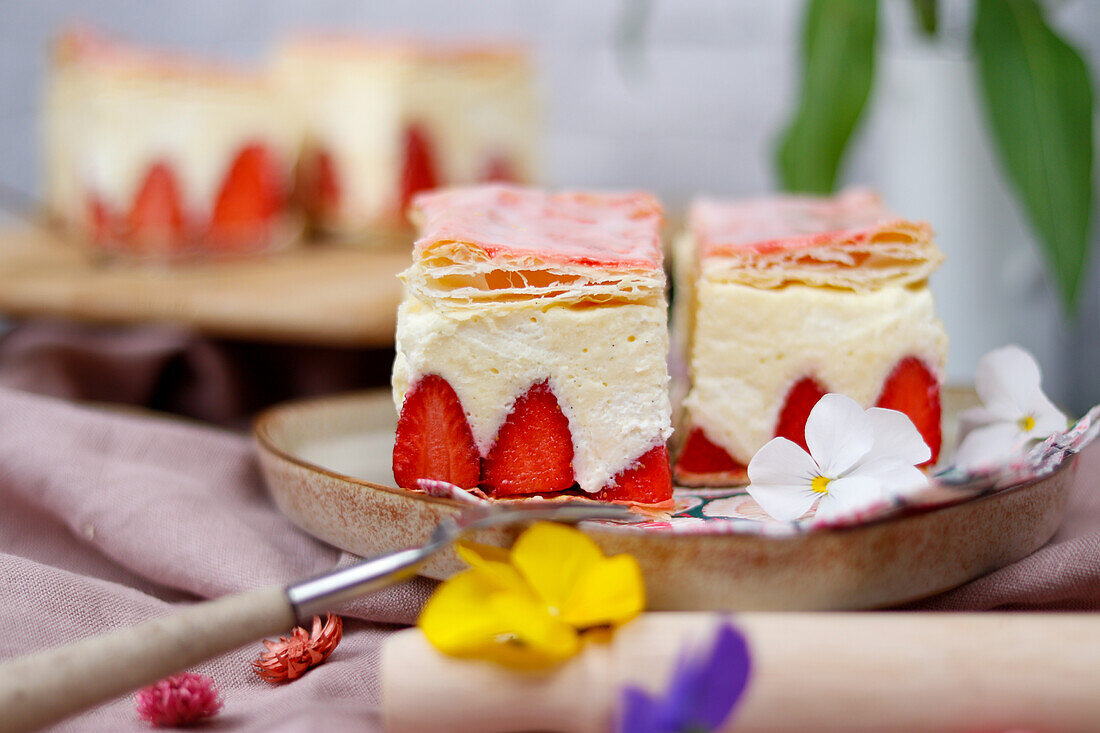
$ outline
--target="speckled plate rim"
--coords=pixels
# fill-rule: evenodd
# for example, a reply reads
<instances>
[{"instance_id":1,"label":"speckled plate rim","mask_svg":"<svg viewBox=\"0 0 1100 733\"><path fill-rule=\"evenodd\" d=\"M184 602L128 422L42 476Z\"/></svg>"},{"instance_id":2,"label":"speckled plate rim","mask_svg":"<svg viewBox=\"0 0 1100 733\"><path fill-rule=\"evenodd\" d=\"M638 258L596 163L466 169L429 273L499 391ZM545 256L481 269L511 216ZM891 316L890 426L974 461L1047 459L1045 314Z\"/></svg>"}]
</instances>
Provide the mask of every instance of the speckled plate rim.
<instances>
[{"instance_id":1,"label":"speckled plate rim","mask_svg":"<svg viewBox=\"0 0 1100 733\"><path fill-rule=\"evenodd\" d=\"M1073 466L1077 455L1069 456L1050 472L1040 477L984 490L967 492L964 486L939 485L933 478L932 489L941 496L935 501L924 503L901 501L882 507L871 516L837 525L813 525L806 523L766 523L772 531L747 531L744 523L715 516L711 528L699 528L688 531L665 531L609 522L585 523L592 529L609 532L642 533L650 537L670 538L687 535L696 536L720 536L741 535L757 537L770 541L781 541L804 536L809 533L844 533L916 516L951 510L962 505L996 500L1014 492L1022 491L1048 481ZM335 480L369 489L459 510L470 507L469 503L379 483L333 470L281 448L271 434L271 425L289 410L322 409L327 404L339 404L356 399L380 399L387 391L374 389L289 401L267 408L253 419L253 436L262 449L297 467L323 475Z\"/></svg>"},{"instance_id":2,"label":"speckled plate rim","mask_svg":"<svg viewBox=\"0 0 1100 733\"><path fill-rule=\"evenodd\" d=\"M846 610L893 606L945 591L1028 555L1048 541L1061 522L1073 484L1075 460L1066 460L1059 469L1039 479L993 493L849 526L815 528L779 536L744 531L670 532L584 522L582 528L606 554L633 554L645 575L648 608L656 610ZM424 543L438 522L463 510L469 503L419 494L344 473L354 464L338 462L356 450L360 434L364 441L361 465L375 467L382 449L378 439L391 428L393 404L388 394L375 391L312 399L281 405L257 417L255 429L260 465L273 501L290 520L311 535L357 555L370 556ZM430 578L444 579L466 567L450 548L434 556L419 572ZM507 547L514 541L518 528L477 532L473 541ZM334 448L332 468L318 464L317 445ZM767 524L740 519L743 524Z\"/></svg>"}]
</instances>

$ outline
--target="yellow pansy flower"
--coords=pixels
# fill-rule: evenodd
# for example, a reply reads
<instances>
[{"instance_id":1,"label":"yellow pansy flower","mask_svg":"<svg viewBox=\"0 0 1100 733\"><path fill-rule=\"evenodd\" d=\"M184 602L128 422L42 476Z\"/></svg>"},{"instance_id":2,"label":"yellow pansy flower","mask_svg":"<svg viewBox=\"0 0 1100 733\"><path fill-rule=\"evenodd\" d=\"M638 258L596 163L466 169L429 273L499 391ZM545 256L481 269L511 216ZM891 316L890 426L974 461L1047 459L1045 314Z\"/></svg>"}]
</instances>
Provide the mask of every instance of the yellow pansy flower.
<instances>
[{"instance_id":1,"label":"yellow pansy flower","mask_svg":"<svg viewBox=\"0 0 1100 733\"><path fill-rule=\"evenodd\" d=\"M445 654L461 657L486 659L517 668L537 668L557 663L575 654L581 648L582 634L585 630L623 624L644 610L644 587L638 562L629 554L606 558L596 544L580 531L563 525L544 522L532 525L516 541L511 550L468 543L459 544L457 552L471 567L441 584L426 605L417 623L431 644Z\"/></svg>"}]
</instances>

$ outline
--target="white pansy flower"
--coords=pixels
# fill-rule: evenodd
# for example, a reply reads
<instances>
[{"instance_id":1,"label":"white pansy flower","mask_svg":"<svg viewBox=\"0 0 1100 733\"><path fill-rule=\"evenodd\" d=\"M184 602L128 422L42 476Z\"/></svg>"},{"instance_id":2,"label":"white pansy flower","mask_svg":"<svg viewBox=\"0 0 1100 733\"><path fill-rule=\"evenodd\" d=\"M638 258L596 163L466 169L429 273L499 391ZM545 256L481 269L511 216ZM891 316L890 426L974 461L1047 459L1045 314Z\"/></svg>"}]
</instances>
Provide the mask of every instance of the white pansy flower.
<instances>
[{"instance_id":1,"label":"white pansy flower","mask_svg":"<svg viewBox=\"0 0 1100 733\"><path fill-rule=\"evenodd\" d=\"M1068 426L1067 416L1054 405L1041 389L1041 376L1038 364L1030 353L1015 344L989 352L979 360L975 375L975 386L983 406L967 410L960 414L960 433L962 440L955 456L955 465L965 469L986 468L1007 462L1033 442L1066 430Z\"/></svg>"},{"instance_id":2,"label":"white pansy flower","mask_svg":"<svg viewBox=\"0 0 1100 733\"><path fill-rule=\"evenodd\" d=\"M805 435L809 453L786 438L775 438L762 447L748 464L749 493L764 510L775 519L786 521L798 519L817 504L816 518L827 521L856 512L876 503L927 485L927 477L915 466L930 459L930 450L909 418L901 412L879 408L863 410L857 402L843 395L832 393L820 398L806 421Z\"/></svg>"}]
</instances>

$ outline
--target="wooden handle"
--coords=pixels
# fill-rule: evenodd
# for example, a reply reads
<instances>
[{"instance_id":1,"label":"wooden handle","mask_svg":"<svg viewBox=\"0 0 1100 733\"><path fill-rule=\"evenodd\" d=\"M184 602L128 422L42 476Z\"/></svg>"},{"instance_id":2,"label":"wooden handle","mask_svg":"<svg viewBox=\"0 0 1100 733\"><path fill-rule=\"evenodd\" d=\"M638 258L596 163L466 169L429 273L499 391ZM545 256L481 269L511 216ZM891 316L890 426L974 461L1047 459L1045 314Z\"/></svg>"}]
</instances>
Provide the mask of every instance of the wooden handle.
<instances>
[{"instance_id":1,"label":"wooden handle","mask_svg":"<svg viewBox=\"0 0 1100 733\"><path fill-rule=\"evenodd\" d=\"M288 631L294 624L294 617L283 587L273 587L194 605L179 613L0 664L0 733L32 730L119 695L155 681L258 638Z\"/></svg>"},{"instance_id":2,"label":"wooden handle","mask_svg":"<svg viewBox=\"0 0 1100 733\"><path fill-rule=\"evenodd\" d=\"M753 667L748 687L734 716L722 730L779 732L783 731L1002 731L1013 729L1052 731L1100 731L1100 614L744 613L730 618L749 640ZM719 617L711 614L649 613L620 629L609 644L589 644L579 656L552 670L536 673L513 672L488 663L448 659L432 649L417 628L401 632L387 640L383 653L383 707L388 733L416 733L445 730L451 733L543 730L570 733L606 733L611 727L623 685L634 684L656 693L666 690L673 667L685 647L698 647L710 638Z\"/></svg>"}]
</instances>

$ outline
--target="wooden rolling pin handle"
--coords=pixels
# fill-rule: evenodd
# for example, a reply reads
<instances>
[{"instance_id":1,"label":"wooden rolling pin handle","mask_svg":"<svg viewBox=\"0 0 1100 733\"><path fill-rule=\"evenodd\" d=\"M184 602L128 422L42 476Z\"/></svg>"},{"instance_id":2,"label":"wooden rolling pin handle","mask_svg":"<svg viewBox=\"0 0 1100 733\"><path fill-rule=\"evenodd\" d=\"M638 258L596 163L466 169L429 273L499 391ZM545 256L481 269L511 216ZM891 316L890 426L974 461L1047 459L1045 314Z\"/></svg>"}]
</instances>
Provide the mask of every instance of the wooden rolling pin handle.
<instances>
[{"instance_id":1,"label":"wooden rolling pin handle","mask_svg":"<svg viewBox=\"0 0 1100 733\"><path fill-rule=\"evenodd\" d=\"M296 621L284 588L274 587L198 604L169 616L0 664L0 733L32 730L162 678L261 637L287 632Z\"/></svg>"},{"instance_id":2,"label":"wooden rolling pin handle","mask_svg":"<svg viewBox=\"0 0 1100 733\"><path fill-rule=\"evenodd\" d=\"M892 733L1030 730L1049 732L1100 731L1100 614L754 613L732 615L733 624L746 635L753 663L749 683L737 711L721 730L767 733L852 733L856 731ZM647 613L619 629L610 642L589 644L580 655L555 668L536 673L511 671L487 662L457 660L440 655L417 628L398 632L386 640L382 656L383 708L388 733L498 733L535 730L565 733L607 733L627 684L662 694L684 649L704 649L721 617L699 613Z\"/></svg>"}]
</instances>

